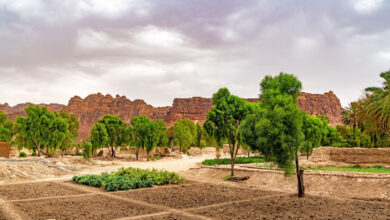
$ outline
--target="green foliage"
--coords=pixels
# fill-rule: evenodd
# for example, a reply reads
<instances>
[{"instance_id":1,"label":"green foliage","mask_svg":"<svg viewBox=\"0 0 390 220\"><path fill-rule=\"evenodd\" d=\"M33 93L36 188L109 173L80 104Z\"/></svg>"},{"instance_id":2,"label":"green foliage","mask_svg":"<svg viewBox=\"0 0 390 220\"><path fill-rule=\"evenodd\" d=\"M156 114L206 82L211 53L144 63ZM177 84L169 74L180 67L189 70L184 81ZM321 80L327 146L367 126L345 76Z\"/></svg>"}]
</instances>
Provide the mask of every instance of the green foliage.
<instances>
[{"instance_id":1,"label":"green foliage","mask_svg":"<svg viewBox=\"0 0 390 220\"><path fill-rule=\"evenodd\" d=\"M196 127L194 123L194 122L188 119L180 119L174 124L173 128L174 130L174 140L176 144L180 146L181 151L186 152L187 152L188 148L193 145L196 141Z\"/></svg>"},{"instance_id":2,"label":"green foliage","mask_svg":"<svg viewBox=\"0 0 390 220\"><path fill-rule=\"evenodd\" d=\"M68 150L72 148L76 145L77 145L76 141L78 134L79 126L79 122L77 118L74 114L69 115L66 111L62 111L58 113L57 112L55 113L57 117L59 117L65 120L68 125L68 129L65 135L63 142L60 146L59 148L62 150L63 154Z\"/></svg>"},{"instance_id":3,"label":"green foliage","mask_svg":"<svg viewBox=\"0 0 390 220\"><path fill-rule=\"evenodd\" d=\"M107 133L107 138L106 145L110 147L111 147L111 155L114 159L115 155L115 147L119 147L123 145L126 141L127 140L126 133L127 129L126 131L127 126L118 116L114 115L106 115L104 116L98 120L98 124L99 123L105 126L104 127ZM103 136L101 139L105 139Z\"/></svg>"},{"instance_id":4,"label":"green foliage","mask_svg":"<svg viewBox=\"0 0 390 220\"><path fill-rule=\"evenodd\" d=\"M390 168L363 168L359 166L350 166L346 167L328 167L312 168L308 168L306 169L317 171L334 171L351 172L355 172L374 173L390 173Z\"/></svg>"},{"instance_id":5,"label":"green foliage","mask_svg":"<svg viewBox=\"0 0 390 220\"><path fill-rule=\"evenodd\" d=\"M180 178L178 174L172 172L164 171L159 171L155 169L149 170L140 169L134 168L122 168L119 170L111 174L104 173L100 176L96 175L74 176L73 180L75 183L97 187L103 187L107 191L127 190L141 188L150 187L154 185L175 184L183 183L184 179Z\"/></svg>"},{"instance_id":6,"label":"green foliage","mask_svg":"<svg viewBox=\"0 0 390 220\"><path fill-rule=\"evenodd\" d=\"M235 161L236 164L240 164L257 163L261 163L266 162L266 159L263 157L237 157ZM202 164L205 165L217 165L217 159L209 159L202 161ZM227 158L220 158L219 160L219 164L223 165L224 164L231 164L231 159Z\"/></svg>"},{"instance_id":7,"label":"green foliage","mask_svg":"<svg viewBox=\"0 0 390 220\"><path fill-rule=\"evenodd\" d=\"M227 140L229 147L229 151L231 158L231 175L234 176L234 162L241 142L239 132L239 128L242 122L247 115L253 112L252 105L248 102L238 97L231 94L227 88L220 88L217 93L213 94L212 100L214 107L207 113L207 117L204 126L206 133L210 136L214 137L216 141L218 146L222 146L224 140Z\"/></svg>"},{"instance_id":8,"label":"green foliage","mask_svg":"<svg viewBox=\"0 0 390 220\"><path fill-rule=\"evenodd\" d=\"M168 141L167 134L167 129L165 124L161 119L156 122L151 121L146 115L142 115L140 116L134 117L131 119L133 139L136 147L136 158L138 161L138 153L139 149L145 149L149 158L149 154L157 145L163 146L167 145Z\"/></svg>"},{"instance_id":9,"label":"green foliage","mask_svg":"<svg viewBox=\"0 0 390 220\"><path fill-rule=\"evenodd\" d=\"M27 157L27 154L24 152L20 152L19 155L19 157Z\"/></svg>"},{"instance_id":10,"label":"green foliage","mask_svg":"<svg viewBox=\"0 0 390 220\"><path fill-rule=\"evenodd\" d=\"M375 165L373 165L372 168L376 168L380 169L383 168L383 165L379 164Z\"/></svg>"},{"instance_id":11,"label":"green foliage","mask_svg":"<svg viewBox=\"0 0 390 220\"><path fill-rule=\"evenodd\" d=\"M224 177L223 180L226 181L230 181L232 177L231 175L228 175Z\"/></svg>"},{"instance_id":12,"label":"green foliage","mask_svg":"<svg viewBox=\"0 0 390 220\"><path fill-rule=\"evenodd\" d=\"M163 170L160 171L156 169L148 170L150 169L144 169L134 168L128 167L130 168L122 168L118 171L113 174L117 175L124 176L131 178L138 178L142 180L145 180L152 179L155 185L176 184L182 183L185 179L180 178L178 174L173 172L170 172Z\"/></svg>"},{"instance_id":13,"label":"green foliage","mask_svg":"<svg viewBox=\"0 0 390 220\"><path fill-rule=\"evenodd\" d=\"M202 126L201 126L199 122L197 122L196 125L196 141L195 146L201 149L203 149L205 147L206 143L202 143L202 142L204 138L204 130Z\"/></svg>"},{"instance_id":14,"label":"green foliage","mask_svg":"<svg viewBox=\"0 0 390 220\"><path fill-rule=\"evenodd\" d=\"M92 154L92 146L91 142L87 141L87 142L82 143L83 152L83 156L86 158L91 158Z\"/></svg>"},{"instance_id":15,"label":"green foliage","mask_svg":"<svg viewBox=\"0 0 390 220\"><path fill-rule=\"evenodd\" d=\"M10 120L6 120L8 119L8 115L1 111L0 112L0 142L11 142L13 135L14 127L14 123Z\"/></svg>"},{"instance_id":16,"label":"green foliage","mask_svg":"<svg viewBox=\"0 0 390 220\"><path fill-rule=\"evenodd\" d=\"M90 141L92 145L92 154L95 155L97 150L105 146L108 142L108 134L104 124L98 122L93 125L90 136Z\"/></svg>"},{"instance_id":17,"label":"green foliage","mask_svg":"<svg viewBox=\"0 0 390 220\"><path fill-rule=\"evenodd\" d=\"M305 137L303 145L303 149L307 154L307 158L312 151L312 149L320 146L322 138L326 135L328 131L326 127L324 127L324 123L318 117L305 114L304 118L303 119L303 132Z\"/></svg>"},{"instance_id":18,"label":"green foliage","mask_svg":"<svg viewBox=\"0 0 390 220\"><path fill-rule=\"evenodd\" d=\"M38 156L41 149L46 149L46 152L50 155L55 154L56 150L62 145L68 130L69 126L68 122L54 113L49 111L46 107L42 107L37 105L29 105L25 110L27 117L23 117L19 116L16 120L17 124L17 129L19 137L28 148L38 152Z\"/></svg>"},{"instance_id":19,"label":"green foliage","mask_svg":"<svg viewBox=\"0 0 390 220\"><path fill-rule=\"evenodd\" d=\"M342 140L335 146L340 147L362 147L367 148L371 146L371 137L364 132L363 133L359 127L355 127L355 128L347 126L337 126L337 129L341 136L342 136Z\"/></svg>"},{"instance_id":20,"label":"green foliage","mask_svg":"<svg viewBox=\"0 0 390 220\"><path fill-rule=\"evenodd\" d=\"M153 161L161 159L161 157L160 156L157 156L153 157L147 158L147 161Z\"/></svg>"},{"instance_id":21,"label":"green foliage","mask_svg":"<svg viewBox=\"0 0 390 220\"><path fill-rule=\"evenodd\" d=\"M104 179L102 176L96 175L87 175L83 176L74 176L73 179L74 182L79 184L91 186L96 187L101 187L103 185Z\"/></svg>"},{"instance_id":22,"label":"green foliage","mask_svg":"<svg viewBox=\"0 0 390 220\"><path fill-rule=\"evenodd\" d=\"M37 153L36 152L32 152L31 156L37 156Z\"/></svg>"}]
</instances>

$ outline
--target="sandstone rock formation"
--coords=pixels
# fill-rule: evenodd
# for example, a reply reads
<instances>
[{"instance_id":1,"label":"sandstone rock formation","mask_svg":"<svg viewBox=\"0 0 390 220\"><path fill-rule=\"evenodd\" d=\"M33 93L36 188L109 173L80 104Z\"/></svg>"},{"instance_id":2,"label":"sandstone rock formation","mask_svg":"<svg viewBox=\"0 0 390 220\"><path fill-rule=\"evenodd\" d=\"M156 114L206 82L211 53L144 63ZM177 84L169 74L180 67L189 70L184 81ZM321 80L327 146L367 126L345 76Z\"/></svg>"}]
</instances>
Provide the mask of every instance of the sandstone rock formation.
<instances>
[{"instance_id":1,"label":"sandstone rock formation","mask_svg":"<svg viewBox=\"0 0 390 220\"><path fill-rule=\"evenodd\" d=\"M88 139L90 130L95 122L101 117L107 114L112 114L117 115L128 124L132 117L144 114L153 120L161 119L166 121L168 126L172 126L178 119L185 118L202 123L205 121L207 113L212 108L212 102L210 98L195 97L191 98L174 98L172 106L162 107L154 107L139 99L132 101L123 96L116 95L115 98L110 95L103 95L99 93L97 94L92 94L83 99L77 96L70 99L67 106L56 104L40 104L43 106L47 106L49 110L56 111L66 110L67 112L75 114L78 118L80 122L79 139ZM305 110L310 114L316 115L323 114L329 117L331 125L341 124L341 105L339 100L331 91L324 94L316 94L302 93L298 99L300 108ZM17 115L25 115L24 109L29 103L21 104L11 107L8 104L0 105L0 109L8 114L11 119L15 119ZM253 102L257 102L256 98L246 100Z\"/></svg>"}]
</instances>

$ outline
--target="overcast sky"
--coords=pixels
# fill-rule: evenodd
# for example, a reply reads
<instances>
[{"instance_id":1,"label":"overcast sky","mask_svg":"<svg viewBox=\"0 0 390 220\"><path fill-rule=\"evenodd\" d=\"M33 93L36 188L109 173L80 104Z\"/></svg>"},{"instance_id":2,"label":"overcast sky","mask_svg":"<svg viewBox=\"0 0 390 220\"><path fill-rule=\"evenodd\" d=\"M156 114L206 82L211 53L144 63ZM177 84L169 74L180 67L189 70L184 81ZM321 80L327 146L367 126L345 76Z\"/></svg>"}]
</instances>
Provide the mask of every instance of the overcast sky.
<instances>
[{"instance_id":1,"label":"overcast sky","mask_svg":"<svg viewBox=\"0 0 390 220\"><path fill-rule=\"evenodd\" d=\"M237 0L87 0L0 0L0 103L7 102L12 105L23 102L44 103L67 103L72 96L77 95L83 97L96 92L125 95L132 100L140 98L155 106L171 105L173 98L198 96L209 97L221 87L228 87L232 93L242 97L258 97L259 83L266 74L276 75L281 71L297 75L303 84L303 91L313 93L324 93L332 89L344 105L360 97L365 87L381 84L379 73L390 69L390 0L328 0L324 1L310 0L271 0L267 1Z\"/></svg>"}]
</instances>

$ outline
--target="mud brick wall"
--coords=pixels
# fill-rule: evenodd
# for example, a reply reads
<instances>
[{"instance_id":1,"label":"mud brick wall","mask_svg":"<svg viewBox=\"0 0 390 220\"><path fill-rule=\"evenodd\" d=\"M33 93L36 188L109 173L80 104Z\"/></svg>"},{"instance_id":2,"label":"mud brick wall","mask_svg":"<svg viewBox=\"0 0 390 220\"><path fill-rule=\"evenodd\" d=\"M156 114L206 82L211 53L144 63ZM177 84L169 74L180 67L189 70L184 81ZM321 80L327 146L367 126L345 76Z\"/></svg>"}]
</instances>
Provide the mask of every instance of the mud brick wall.
<instances>
[{"instance_id":1,"label":"mud brick wall","mask_svg":"<svg viewBox=\"0 0 390 220\"><path fill-rule=\"evenodd\" d=\"M381 163L390 164L390 148L342 148L324 147L319 148L315 148L310 159L311 162L323 162L330 161L347 163L354 164L379 164Z\"/></svg>"},{"instance_id":2,"label":"mud brick wall","mask_svg":"<svg viewBox=\"0 0 390 220\"><path fill-rule=\"evenodd\" d=\"M10 143L8 142L0 142L0 157L2 157L9 158L10 150Z\"/></svg>"}]
</instances>

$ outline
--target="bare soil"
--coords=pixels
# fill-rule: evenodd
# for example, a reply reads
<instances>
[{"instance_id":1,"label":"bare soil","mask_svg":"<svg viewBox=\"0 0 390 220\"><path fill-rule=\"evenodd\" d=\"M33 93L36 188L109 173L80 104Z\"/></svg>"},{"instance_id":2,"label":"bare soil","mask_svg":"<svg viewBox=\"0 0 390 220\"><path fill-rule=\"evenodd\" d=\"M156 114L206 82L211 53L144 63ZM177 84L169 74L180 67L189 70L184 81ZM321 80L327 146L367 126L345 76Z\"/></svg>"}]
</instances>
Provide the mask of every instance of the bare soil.
<instances>
[{"instance_id":1,"label":"bare soil","mask_svg":"<svg viewBox=\"0 0 390 220\"><path fill-rule=\"evenodd\" d=\"M18 184L4 185L0 186L0 197L9 200L14 200L29 199L47 197L59 196L76 195L84 193L83 191L64 186L53 182L38 182L40 183Z\"/></svg>"},{"instance_id":2,"label":"bare soil","mask_svg":"<svg viewBox=\"0 0 390 220\"><path fill-rule=\"evenodd\" d=\"M295 195L289 195L287 196L277 196L272 198L260 199L253 201L236 202L228 205L219 206L218 208L210 208L199 209L193 212L195 213L217 219L390 219L390 203L370 202L347 200L339 200L325 197L307 196L304 198L299 198Z\"/></svg>"},{"instance_id":3,"label":"bare soil","mask_svg":"<svg viewBox=\"0 0 390 220\"><path fill-rule=\"evenodd\" d=\"M21 211L23 215L30 217L32 219L100 219L110 219L122 217L128 217L145 214L149 214L154 212L158 212L159 210L124 201L108 198L102 195L89 195L89 196L54 199L56 198L33 201L17 202L14 205L17 209Z\"/></svg>"},{"instance_id":4,"label":"bare soil","mask_svg":"<svg viewBox=\"0 0 390 220\"><path fill-rule=\"evenodd\" d=\"M234 187L222 185L202 183L198 183L196 184L188 184L159 187L155 187L147 189L126 191L122 192L115 192L118 196L130 198L135 198L146 202L180 209L185 208L194 208L213 204L257 198L277 194L277 193L270 191L255 190L242 187Z\"/></svg>"}]
</instances>

